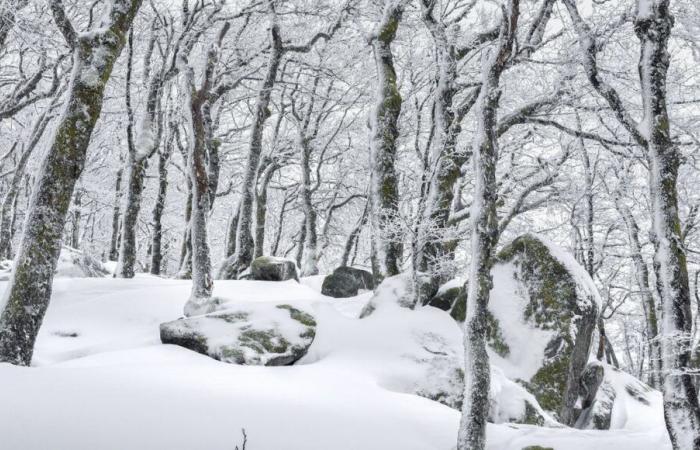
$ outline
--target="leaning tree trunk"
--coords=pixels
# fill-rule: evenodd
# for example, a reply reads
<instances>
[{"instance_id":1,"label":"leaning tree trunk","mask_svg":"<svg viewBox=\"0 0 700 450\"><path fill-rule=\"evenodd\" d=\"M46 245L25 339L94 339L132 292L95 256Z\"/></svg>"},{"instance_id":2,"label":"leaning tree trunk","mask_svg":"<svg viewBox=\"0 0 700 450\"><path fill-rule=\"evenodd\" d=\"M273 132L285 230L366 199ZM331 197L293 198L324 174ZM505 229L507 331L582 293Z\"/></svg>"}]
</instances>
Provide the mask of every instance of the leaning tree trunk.
<instances>
[{"instance_id":1,"label":"leaning tree trunk","mask_svg":"<svg viewBox=\"0 0 700 450\"><path fill-rule=\"evenodd\" d=\"M368 205L366 205L361 217L357 224L350 233L345 243L343 253L341 259L340 266L347 266L350 258L350 254L353 248L353 247L357 247L357 243L361 232L367 220L368 210Z\"/></svg>"},{"instance_id":2,"label":"leaning tree trunk","mask_svg":"<svg viewBox=\"0 0 700 450\"><path fill-rule=\"evenodd\" d=\"M496 48L483 60L482 75L483 84L479 95L477 117L478 124L473 148L474 156L475 188L471 213L471 263L469 280L465 289L468 298L464 326L465 360L465 388L457 450L484 450L486 438L486 423L489 411L490 368L486 345L486 336L488 325L487 309L492 285L491 268L494 260L493 255L498 236L496 168L498 160L497 113L500 96L500 77L511 54L519 15L519 0L509 0L506 7Z\"/></svg>"},{"instance_id":3,"label":"leaning tree trunk","mask_svg":"<svg viewBox=\"0 0 700 450\"><path fill-rule=\"evenodd\" d=\"M658 339L659 331L656 303L650 288L649 273L646 263L642 254L642 247L639 238L639 228L629 208L616 198L616 205L621 214L626 226L630 250L630 256L634 264L636 281L642 297L642 303L646 318L647 338L649 345L650 375L648 380L650 385L661 390L661 361L660 348Z\"/></svg>"},{"instance_id":4,"label":"leaning tree trunk","mask_svg":"<svg viewBox=\"0 0 700 450\"><path fill-rule=\"evenodd\" d=\"M278 25L275 19L270 27L271 39L271 48L266 73L259 91L254 113L247 159L238 211L235 253L225 261L219 273L219 278L226 279L234 279L249 266L252 261L254 253L254 242L252 233L253 215L253 205L255 198L255 187L262 150L262 140L265 123L270 116L269 105L272 92L284 51Z\"/></svg>"},{"instance_id":5,"label":"leaning tree trunk","mask_svg":"<svg viewBox=\"0 0 700 450\"><path fill-rule=\"evenodd\" d=\"M391 48L403 11L403 2L387 2L379 28L372 39L372 43L377 73L377 85L376 103L372 111L370 121L370 186L372 261L373 275L377 281L399 273L403 250L401 233L394 229L397 222L399 204L398 181L395 167L396 153L396 141L399 135L398 122L402 104L402 99L398 89Z\"/></svg>"},{"instance_id":6,"label":"leaning tree trunk","mask_svg":"<svg viewBox=\"0 0 700 450\"><path fill-rule=\"evenodd\" d=\"M113 0L111 12L105 18L108 22L94 32L78 35L72 27L59 0L52 0L51 6L55 20L73 51L73 70L65 110L55 131L54 139L42 163L35 188L32 202L27 213L23 235L14 264L13 276L4 294L0 319L0 361L29 366L32 357L34 344L51 296L51 288L67 214L75 184L83 169L92 132L101 112L104 90L115 62L124 46L127 32L142 0Z\"/></svg>"},{"instance_id":7,"label":"leaning tree trunk","mask_svg":"<svg viewBox=\"0 0 700 450\"><path fill-rule=\"evenodd\" d=\"M664 415L671 442L675 449L700 449L700 407L696 390L691 373L692 338L691 333L692 324L691 303L686 256L682 242L680 220L678 214L677 180L680 157L679 150L671 138L666 100L666 79L669 63L668 42L673 24L673 18L669 10L669 0L655 0L643 5L641 0L634 27L641 44L639 71L644 112L641 132L647 139L647 158L649 162L653 239L655 250L654 263L659 297L662 302L662 334L661 338L663 381Z\"/></svg>"},{"instance_id":8,"label":"leaning tree trunk","mask_svg":"<svg viewBox=\"0 0 700 450\"><path fill-rule=\"evenodd\" d=\"M268 163L263 165L264 167L262 179L260 185L259 192L256 197L256 222L255 247L254 256L257 257L263 256L264 252L267 208L267 193L269 184L274 173L278 167L276 163L271 161Z\"/></svg>"}]
</instances>

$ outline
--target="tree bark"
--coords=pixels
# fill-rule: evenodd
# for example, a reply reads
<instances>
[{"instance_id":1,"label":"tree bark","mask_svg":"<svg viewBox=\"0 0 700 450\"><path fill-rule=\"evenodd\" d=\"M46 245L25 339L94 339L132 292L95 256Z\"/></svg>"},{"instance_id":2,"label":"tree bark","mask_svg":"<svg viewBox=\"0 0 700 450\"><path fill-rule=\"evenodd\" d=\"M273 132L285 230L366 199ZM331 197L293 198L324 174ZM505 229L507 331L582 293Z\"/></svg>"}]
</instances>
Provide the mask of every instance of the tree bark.
<instances>
[{"instance_id":1,"label":"tree bark","mask_svg":"<svg viewBox=\"0 0 700 450\"><path fill-rule=\"evenodd\" d=\"M101 113L104 90L115 62L121 52L134 17L141 4L141 0L114 0L111 10L105 19L106 23L95 32L77 35L66 15L60 0L52 0L51 7L55 20L66 40L73 49L73 74L68 90L69 97L52 143L41 166L32 201L26 217L24 231L14 266L13 276L4 294L0 319L0 361L23 365L30 365L34 343L50 299L53 276L61 246L61 239L74 186L84 167L87 150L95 124Z\"/></svg>"},{"instance_id":2,"label":"tree bark","mask_svg":"<svg viewBox=\"0 0 700 450\"><path fill-rule=\"evenodd\" d=\"M162 243L163 236L162 219L167 194L168 180L168 165L171 152L171 149L166 147L163 151L159 153L158 166L158 191L152 215L153 221L153 234L151 246L151 262L150 273L156 275L160 275L163 269L162 264L163 260Z\"/></svg>"},{"instance_id":3,"label":"tree bark","mask_svg":"<svg viewBox=\"0 0 700 450\"><path fill-rule=\"evenodd\" d=\"M669 64L668 41L673 23L668 0L654 0L649 11L644 11L640 2L638 15L635 21L635 31L641 43L639 70L644 116L640 131L647 139L647 156L650 168L650 186L652 209L652 233L655 250L654 265L657 282L657 290L662 301L662 351L664 414L671 442L676 449L700 449L700 409L697 392L690 373L691 363L691 332L692 324L691 303L686 256L682 241L681 227L678 212L677 181L680 162L679 150L671 140L666 94L666 78Z\"/></svg>"},{"instance_id":4,"label":"tree bark","mask_svg":"<svg viewBox=\"0 0 700 450\"><path fill-rule=\"evenodd\" d=\"M219 278L226 279L234 279L249 266L253 258L255 246L251 228L253 207L255 196L256 179L262 151L262 140L265 123L270 116L269 105L272 92L284 51L278 23L275 16L272 17L270 29L270 41L271 45L266 74L261 85L256 102L244 178L242 182L242 189L238 212L235 253L225 261L219 274Z\"/></svg>"},{"instance_id":5,"label":"tree bark","mask_svg":"<svg viewBox=\"0 0 700 450\"><path fill-rule=\"evenodd\" d=\"M120 243L120 214L121 192L121 185L123 169L121 167L117 172L115 182L115 193L112 217L112 229L110 241L109 260L112 261L117 261L118 259Z\"/></svg>"},{"instance_id":6,"label":"tree bark","mask_svg":"<svg viewBox=\"0 0 700 450\"><path fill-rule=\"evenodd\" d=\"M469 280L465 288L468 297L464 327L465 359L465 392L458 438L458 450L484 450L486 441L486 424L489 408L490 368L488 354L486 350L487 310L492 284L491 270L498 233L496 169L498 160L497 113L500 97L500 77L512 52L519 16L519 0L507 0L497 45L483 61L482 74L483 81L478 102L476 137L473 144L475 181L475 189L471 215L471 263Z\"/></svg>"},{"instance_id":7,"label":"tree bark","mask_svg":"<svg viewBox=\"0 0 700 450\"><path fill-rule=\"evenodd\" d=\"M371 113L370 124L370 193L372 241L372 266L374 278L379 283L383 278L399 274L403 250L402 235L395 227L399 212L399 202L398 181L395 167L396 153L396 141L399 135L398 122L402 104L402 99L398 89L391 48L402 16L404 3L399 1L386 3L376 34L372 36L372 44L378 81L375 105Z\"/></svg>"}]
</instances>

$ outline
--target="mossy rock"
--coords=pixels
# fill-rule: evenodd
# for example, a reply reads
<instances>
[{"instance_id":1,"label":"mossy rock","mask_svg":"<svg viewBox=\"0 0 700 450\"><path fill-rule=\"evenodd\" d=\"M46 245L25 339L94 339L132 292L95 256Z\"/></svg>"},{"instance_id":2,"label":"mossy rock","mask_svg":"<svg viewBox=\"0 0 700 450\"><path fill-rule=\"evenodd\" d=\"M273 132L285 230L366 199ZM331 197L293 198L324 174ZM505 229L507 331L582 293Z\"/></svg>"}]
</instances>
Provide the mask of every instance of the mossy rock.
<instances>
[{"instance_id":1,"label":"mossy rock","mask_svg":"<svg viewBox=\"0 0 700 450\"><path fill-rule=\"evenodd\" d=\"M558 412L567 404L573 405L574 398L566 398L568 383L576 384L578 380L569 380L569 373L581 373L588 359L591 338L597 314L597 305L594 297L598 295L592 282L582 283L580 276L587 276L580 266L572 267L575 262L562 260L562 256L553 254L550 245L533 235L522 235L504 248L497 256L497 264L511 264L515 267L514 276L527 302L522 316L525 323L553 334L545 348L541 368L528 380L522 380L524 384L545 410ZM583 340L577 344L578 339Z\"/></svg>"},{"instance_id":2,"label":"mossy rock","mask_svg":"<svg viewBox=\"0 0 700 450\"><path fill-rule=\"evenodd\" d=\"M368 271L351 267L343 266L335 269L333 273L325 277L322 286L321 294L335 298L344 298L356 296L360 290L370 290L374 288L374 280L372 274Z\"/></svg>"},{"instance_id":3,"label":"mossy rock","mask_svg":"<svg viewBox=\"0 0 700 450\"><path fill-rule=\"evenodd\" d=\"M267 256L263 256L255 259L252 263L250 269L250 279L262 281L279 281L294 280L298 281L298 275L295 262L287 259Z\"/></svg>"},{"instance_id":4,"label":"mossy rock","mask_svg":"<svg viewBox=\"0 0 700 450\"><path fill-rule=\"evenodd\" d=\"M250 303L237 305L224 304L225 310L190 318L184 318L161 324L160 329L161 341L166 344L175 344L209 356L220 361L236 364L276 366L292 364L305 355L315 336L316 321L312 314L300 308L287 304L259 303Z\"/></svg>"},{"instance_id":5,"label":"mossy rock","mask_svg":"<svg viewBox=\"0 0 700 450\"><path fill-rule=\"evenodd\" d=\"M578 381L568 379L570 373L581 373L588 359L591 338L597 314L596 292L592 280L581 280L581 276L588 277L580 266L574 267L575 261L565 261L559 248L553 255L549 245L538 237L527 234L517 238L498 254L492 272L494 283L487 315L487 342L492 351L506 359L510 357L513 346L518 347L517 342L508 342L508 335L512 339L520 333L506 333L501 322L498 314L514 314L511 309L496 302L520 304L522 326L538 329L552 337L544 337L546 345L532 351L542 351L539 369L517 381L535 396L542 408L557 415L565 404L573 405L574 398L567 386ZM466 313L467 292L463 288L448 311L457 322L464 322ZM511 292L509 284L518 286ZM504 274L513 279L503 278ZM581 343L575 343L580 337ZM509 326L514 326L510 319ZM539 357L533 353L533 358Z\"/></svg>"},{"instance_id":6,"label":"mossy rock","mask_svg":"<svg viewBox=\"0 0 700 450\"><path fill-rule=\"evenodd\" d=\"M453 286L455 287L444 288L440 288L437 293L426 301L424 304L435 307L444 311L451 311L453 307L456 303L462 291L463 287L461 286Z\"/></svg>"}]
</instances>

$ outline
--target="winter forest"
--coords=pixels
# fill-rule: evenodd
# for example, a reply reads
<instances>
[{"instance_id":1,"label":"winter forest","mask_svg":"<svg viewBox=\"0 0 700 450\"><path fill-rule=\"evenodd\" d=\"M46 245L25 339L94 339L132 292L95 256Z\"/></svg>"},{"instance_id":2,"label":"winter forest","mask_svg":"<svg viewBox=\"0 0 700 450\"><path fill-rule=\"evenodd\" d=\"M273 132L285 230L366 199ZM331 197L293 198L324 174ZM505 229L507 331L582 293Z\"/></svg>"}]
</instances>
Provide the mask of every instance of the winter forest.
<instances>
[{"instance_id":1,"label":"winter forest","mask_svg":"<svg viewBox=\"0 0 700 450\"><path fill-rule=\"evenodd\" d=\"M0 0L0 448L10 450L700 450L700 2L689 0Z\"/></svg>"}]
</instances>

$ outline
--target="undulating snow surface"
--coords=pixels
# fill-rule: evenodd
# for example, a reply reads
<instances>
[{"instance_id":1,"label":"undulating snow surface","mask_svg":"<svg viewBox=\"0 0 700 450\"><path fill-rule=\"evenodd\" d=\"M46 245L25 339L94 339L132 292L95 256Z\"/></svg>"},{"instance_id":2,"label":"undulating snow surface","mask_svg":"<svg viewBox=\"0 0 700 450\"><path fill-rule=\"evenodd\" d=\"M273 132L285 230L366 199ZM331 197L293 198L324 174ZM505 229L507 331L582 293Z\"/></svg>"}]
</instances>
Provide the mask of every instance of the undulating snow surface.
<instances>
[{"instance_id":1,"label":"undulating snow surface","mask_svg":"<svg viewBox=\"0 0 700 450\"><path fill-rule=\"evenodd\" d=\"M340 300L323 297L314 288L318 281L301 282L216 281L214 295L242 302L294 302L312 309L318 323L316 338L307 355L296 365L288 367L239 366L222 363L180 347L159 344L158 324L179 318L190 291L190 282L142 275L132 279L55 279L53 299L37 343L33 369L0 364L0 447L15 450L42 449L69 450L232 450L242 442L241 428L245 428L248 437L247 450L432 450L452 450L455 444L460 413L436 402L411 394L426 377L425 368L415 360L461 339L460 330L446 313L429 307L415 312L397 307L380 309L364 320L355 319L371 294ZM489 449L519 450L531 444L563 450L585 449L648 450L669 449L660 409L651 426L636 430L584 431L504 424L488 426ZM508 385L495 384L507 394ZM432 333L438 338L425 340Z\"/></svg>"}]
</instances>

